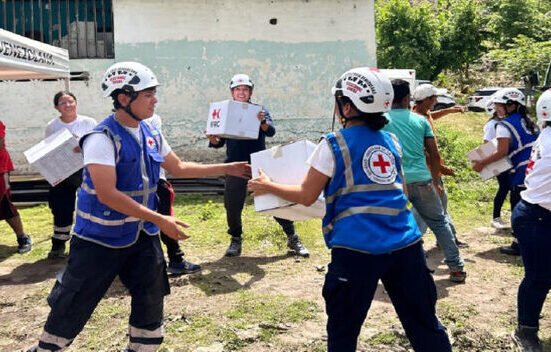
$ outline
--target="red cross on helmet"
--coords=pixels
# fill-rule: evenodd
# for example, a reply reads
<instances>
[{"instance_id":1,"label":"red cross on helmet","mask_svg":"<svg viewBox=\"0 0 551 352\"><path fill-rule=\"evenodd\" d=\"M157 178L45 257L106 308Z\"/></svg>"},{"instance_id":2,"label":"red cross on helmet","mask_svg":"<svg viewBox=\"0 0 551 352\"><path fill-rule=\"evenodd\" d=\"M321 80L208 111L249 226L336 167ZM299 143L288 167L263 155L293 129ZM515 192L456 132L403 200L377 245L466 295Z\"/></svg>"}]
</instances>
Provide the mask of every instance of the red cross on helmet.
<instances>
[{"instance_id":1,"label":"red cross on helmet","mask_svg":"<svg viewBox=\"0 0 551 352\"><path fill-rule=\"evenodd\" d=\"M332 89L333 96L344 96L349 98L357 109L364 113L383 113L390 110L394 95L393 89L390 80L381 72L377 68L359 67L350 70L344 73L337 81Z\"/></svg>"},{"instance_id":2,"label":"red cross on helmet","mask_svg":"<svg viewBox=\"0 0 551 352\"><path fill-rule=\"evenodd\" d=\"M536 112L538 121L542 122L547 121L551 121L551 89L548 89L540 96L537 102L536 107Z\"/></svg>"}]
</instances>

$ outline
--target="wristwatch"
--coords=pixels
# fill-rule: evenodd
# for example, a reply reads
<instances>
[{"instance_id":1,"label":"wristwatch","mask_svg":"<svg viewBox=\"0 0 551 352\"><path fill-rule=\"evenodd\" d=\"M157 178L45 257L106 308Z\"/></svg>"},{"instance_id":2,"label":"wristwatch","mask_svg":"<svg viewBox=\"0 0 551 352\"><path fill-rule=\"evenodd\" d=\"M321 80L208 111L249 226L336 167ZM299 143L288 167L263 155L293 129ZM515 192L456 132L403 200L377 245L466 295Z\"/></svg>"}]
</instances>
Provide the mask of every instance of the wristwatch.
<instances>
[{"instance_id":1,"label":"wristwatch","mask_svg":"<svg viewBox=\"0 0 551 352\"><path fill-rule=\"evenodd\" d=\"M260 123L262 125L266 124L267 122L267 121L265 118L261 120Z\"/></svg>"}]
</instances>

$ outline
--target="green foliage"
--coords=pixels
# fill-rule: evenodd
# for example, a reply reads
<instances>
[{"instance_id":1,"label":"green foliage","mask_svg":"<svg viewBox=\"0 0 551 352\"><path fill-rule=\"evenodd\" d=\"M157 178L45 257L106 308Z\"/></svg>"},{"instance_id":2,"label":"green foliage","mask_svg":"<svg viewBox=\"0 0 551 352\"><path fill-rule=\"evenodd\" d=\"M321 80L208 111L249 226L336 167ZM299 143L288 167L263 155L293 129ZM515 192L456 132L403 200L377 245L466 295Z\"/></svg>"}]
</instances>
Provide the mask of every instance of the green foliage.
<instances>
[{"instance_id":1,"label":"green foliage","mask_svg":"<svg viewBox=\"0 0 551 352\"><path fill-rule=\"evenodd\" d=\"M513 44L510 49L496 49L488 53L488 57L497 62L515 79L519 79L533 70L538 71L541 73L545 72L547 66L551 60L551 40L545 41L538 41L524 35L520 35L512 40Z\"/></svg>"},{"instance_id":2,"label":"green foliage","mask_svg":"<svg viewBox=\"0 0 551 352\"><path fill-rule=\"evenodd\" d=\"M208 200L202 207L199 215L199 219L202 221L206 221L214 217L216 210L214 204L212 200Z\"/></svg>"},{"instance_id":3,"label":"green foliage","mask_svg":"<svg viewBox=\"0 0 551 352\"><path fill-rule=\"evenodd\" d=\"M545 7L540 8L541 1L533 0L494 0L486 2L490 14L488 18L488 28L493 39L499 48L506 49L515 46L514 42L515 38L522 35L537 41L543 41L550 40L551 30L551 23L548 15L546 15Z\"/></svg>"},{"instance_id":4,"label":"green foliage","mask_svg":"<svg viewBox=\"0 0 551 352\"><path fill-rule=\"evenodd\" d=\"M484 22L482 16L482 10L480 5L476 1L470 0L451 0L448 4L448 8L440 12L440 32L441 52L439 58L439 64L435 73L439 74L443 69L462 70L465 76L468 76L468 72L469 64L480 57L481 53L485 50L483 46L483 28Z\"/></svg>"},{"instance_id":5,"label":"green foliage","mask_svg":"<svg viewBox=\"0 0 551 352\"><path fill-rule=\"evenodd\" d=\"M549 62L548 44L551 39L551 2L535 0L441 0L436 2L425 0L414 1L402 0L376 0L377 59L379 68L407 68L416 69L418 78L435 80L443 70L462 74L461 85L469 80L469 70L472 64L482 57L488 50L493 49L491 56L499 65L503 61L501 68L516 79L535 69L543 73L542 66Z\"/></svg>"},{"instance_id":6,"label":"green foliage","mask_svg":"<svg viewBox=\"0 0 551 352\"><path fill-rule=\"evenodd\" d=\"M379 67L388 68L401 68L416 69L418 77L433 77L435 69L434 63L438 61L438 56L440 47L436 30L436 24L431 13L431 5L426 1L419 2L415 7L407 0L378 1L376 10L377 16L376 24L377 40L377 56Z\"/></svg>"}]
</instances>

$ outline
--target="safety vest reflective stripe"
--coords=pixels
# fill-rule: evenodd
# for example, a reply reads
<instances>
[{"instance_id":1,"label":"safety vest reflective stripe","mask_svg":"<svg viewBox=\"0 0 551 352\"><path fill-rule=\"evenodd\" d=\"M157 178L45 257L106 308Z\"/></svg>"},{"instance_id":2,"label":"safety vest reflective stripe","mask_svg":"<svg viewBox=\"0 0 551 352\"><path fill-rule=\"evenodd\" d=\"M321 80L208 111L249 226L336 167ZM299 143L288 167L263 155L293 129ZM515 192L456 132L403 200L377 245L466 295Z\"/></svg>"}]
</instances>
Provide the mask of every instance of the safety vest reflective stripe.
<instances>
[{"instance_id":1,"label":"safety vest reflective stripe","mask_svg":"<svg viewBox=\"0 0 551 352\"><path fill-rule=\"evenodd\" d=\"M82 217L82 218L101 225L108 226L120 226L126 224L124 223L137 222L141 221L140 219L133 217L128 217L123 219L117 220L107 220L94 216L89 213L86 213L78 209L77 210L76 212L78 216Z\"/></svg>"},{"instance_id":2,"label":"safety vest reflective stripe","mask_svg":"<svg viewBox=\"0 0 551 352\"><path fill-rule=\"evenodd\" d=\"M328 233L333 229L333 224L342 219L349 216L360 214L375 214L382 215L397 216L403 211L407 210L407 206L401 209L390 208L386 207L368 206L362 206L360 207L352 207L345 210L340 213L327 225L322 229L324 234Z\"/></svg>"},{"instance_id":3,"label":"safety vest reflective stripe","mask_svg":"<svg viewBox=\"0 0 551 352\"><path fill-rule=\"evenodd\" d=\"M515 150L508 155L510 157L508 158L512 158L515 155L525 150L525 149L532 148L534 142L529 143L524 145L522 145L522 147L516 150Z\"/></svg>"},{"instance_id":4,"label":"safety vest reflective stripe","mask_svg":"<svg viewBox=\"0 0 551 352\"><path fill-rule=\"evenodd\" d=\"M350 187L354 186L354 182L353 171L351 165L352 164L351 159L350 152L347 145L345 140L340 131L336 131L335 134L336 140L339 146L344 164L344 170L346 182L346 187Z\"/></svg>"},{"instance_id":5,"label":"safety vest reflective stripe","mask_svg":"<svg viewBox=\"0 0 551 352\"><path fill-rule=\"evenodd\" d=\"M369 192L376 191L399 190L403 190L402 184L395 183L393 184L387 184L389 185L381 184L377 184L357 185L349 186L345 188L340 188L334 193L330 196L326 197L326 203L329 204L333 202L336 197L346 194L356 192Z\"/></svg>"},{"instance_id":6,"label":"safety vest reflective stripe","mask_svg":"<svg viewBox=\"0 0 551 352\"><path fill-rule=\"evenodd\" d=\"M154 187L147 189L136 191L122 191L120 192L131 197L144 196L144 197L150 194L151 193L155 193L157 190L157 186L154 186ZM96 195L96 190L91 188L85 183L84 182L81 186L82 190L89 194Z\"/></svg>"},{"instance_id":7,"label":"safety vest reflective stripe","mask_svg":"<svg viewBox=\"0 0 551 352\"><path fill-rule=\"evenodd\" d=\"M503 123L506 127L507 126L510 131L513 135L517 141L519 150L520 148L521 150L523 146L521 138L516 129L512 124L506 121L503 120L499 122Z\"/></svg>"}]
</instances>

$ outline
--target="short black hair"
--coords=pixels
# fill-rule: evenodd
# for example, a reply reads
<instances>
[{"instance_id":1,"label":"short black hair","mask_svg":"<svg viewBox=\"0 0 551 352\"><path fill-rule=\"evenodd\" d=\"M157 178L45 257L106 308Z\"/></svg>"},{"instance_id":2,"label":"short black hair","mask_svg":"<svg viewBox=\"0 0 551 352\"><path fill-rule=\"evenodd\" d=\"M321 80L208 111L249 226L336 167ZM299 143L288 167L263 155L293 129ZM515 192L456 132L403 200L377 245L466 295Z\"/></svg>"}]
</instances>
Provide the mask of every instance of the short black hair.
<instances>
[{"instance_id":1,"label":"short black hair","mask_svg":"<svg viewBox=\"0 0 551 352\"><path fill-rule=\"evenodd\" d=\"M407 81L400 79L395 79L391 81L391 82L394 92L394 98L393 103L398 103L402 101L404 97L411 94L409 84Z\"/></svg>"}]
</instances>

